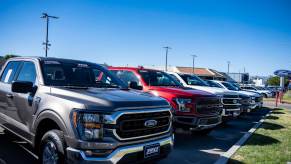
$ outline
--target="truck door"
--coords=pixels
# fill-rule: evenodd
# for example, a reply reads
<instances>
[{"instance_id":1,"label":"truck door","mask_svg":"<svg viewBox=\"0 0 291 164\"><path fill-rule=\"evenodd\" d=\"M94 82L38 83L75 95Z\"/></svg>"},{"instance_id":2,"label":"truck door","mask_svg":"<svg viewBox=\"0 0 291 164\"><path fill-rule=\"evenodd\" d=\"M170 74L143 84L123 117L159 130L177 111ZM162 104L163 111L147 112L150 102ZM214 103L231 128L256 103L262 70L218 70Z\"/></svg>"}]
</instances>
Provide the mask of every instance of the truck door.
<instances>
[{"instance_id":1,"label":"truck door","mask_svg":"<svg viewBox=\"0 0 291 164\"><path fill-rule=\"evenodd\" d=\"M0 83L0 123L6 126L6 123L9 122L10 116L11 118L11 113L13 113L17 110L13 101L13 94L11 91L11 84L15 77L15 76L19 69L21 62L19 61L9 61L6 66L2 72Z\"/></svg>"},{"instance_id":2,"label":"truck door","mask_svg":"<svg viewBox=\"0 0 291 164\"><path fill-rule=\"evenodd\" d=\"M34 94L36 93L24 93L26 94L20 93L13 93L14 95L13 102L14 100L15 107L18 109L12 115L14 119L25 126L23 130L29 130L26 128L29 128L31 124L33 119L32 118L34 114L33 106L34 98ZM36 72L36 68L34 62L30 61L24 61L20 69L18 74L16 76L15 81L19 81L32 82L35 87L36 83L36 76L37 78Z\"/></svg>"}]
</instances>

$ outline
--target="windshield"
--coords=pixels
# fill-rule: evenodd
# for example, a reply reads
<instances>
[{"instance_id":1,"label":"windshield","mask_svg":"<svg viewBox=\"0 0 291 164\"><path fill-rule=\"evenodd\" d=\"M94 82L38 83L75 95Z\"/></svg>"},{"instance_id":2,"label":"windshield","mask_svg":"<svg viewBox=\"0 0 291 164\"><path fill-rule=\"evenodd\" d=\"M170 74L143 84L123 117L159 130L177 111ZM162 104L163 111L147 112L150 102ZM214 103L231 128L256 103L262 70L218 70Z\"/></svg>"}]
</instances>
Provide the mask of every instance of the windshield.
<instances>
[{"instance_id":1,"label":"windshield","mask_svg":"<svg viewBox=\"0 0 291 164\"><path fill-rule=\"evenodd\" d=\"M189 85L204 86L208 86L208 84L204 81L198 77L194 75L180 74L181 78Z\"/></svg>"},{"instance_id":2,"label":"windshield","mask_svg":"<svg viewBox=\"0 0 291 164\"><path fill-rule=\"evenodd\" d=\"M222 83L228 90L239 91L239 88L238 88L227 82L222 82Z\"/></svg>"},{"instance_id":3,"label":"windshield","mask_svg":"<svg viewBox=\"0 0 291 164\"><path fill-rule=\"evenodd\" d=\"M109 88L126 88L126 86L117 78L113 75L107 70L101 66L96 65L92 64L82 63L69 62L51 61L43 61L41 64L44 80L45 85L54 86L77 87L86 87Z\"/></svg>"},{"instance_id":4,"label":"windshield","mask_svg":"<svg viewBox=\"0 0 291 164\"><path fill-rule=\"evenodd\" d=\"M207 81L208 85L212 87L223 88L223 86L222 86L217 83L213 81Z\"/></svg>"},{"instance_id":5,"label":"windshield","mask_svg":"<svg viewBox=\"0 0 291 164\"><path fill-rule=\"evenodd\" d=\"M169 75L164 72L160 71L150 70L140 70L139 72L146 84L150 86L182 86L181 84Z\"/></svg>"}]
</instances>

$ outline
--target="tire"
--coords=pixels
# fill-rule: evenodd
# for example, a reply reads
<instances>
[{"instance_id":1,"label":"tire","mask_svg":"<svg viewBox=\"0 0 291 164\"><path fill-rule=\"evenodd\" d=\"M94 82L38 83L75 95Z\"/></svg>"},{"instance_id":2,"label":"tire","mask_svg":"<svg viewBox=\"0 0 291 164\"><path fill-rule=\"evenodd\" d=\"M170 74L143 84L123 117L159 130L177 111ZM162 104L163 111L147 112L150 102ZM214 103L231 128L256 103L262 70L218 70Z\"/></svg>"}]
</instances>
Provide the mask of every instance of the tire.
<instances>
[{"instance_id":1,"label":"tire","mask_svg":"<svg viewBox=\"0 0 291 164\"><path fill-rule=\"evenodd\" d=\"M264 93L263 96L264 98L268 98L267 94Z\"/></svg>"},{"instance_id":2,"label":"tire","mask_svg":"<svg viewBox=\"0 0 291 164\"><path fill-rule=\"evenodd\" d=\"M191 131L191 135L195 136L193 135L199 135L197 136L201 135L200 136L208 135L214 128L209 128L211 129L206 129L198 131Z\"/></svg>"},{"instance_id":3,"label":"tire","mask_svg":"<svg viewBox=\"0 0 291 164\"><path fill-rule=\"evenodd\" d=\"M63 134L63 132L59 130L51 130L44 134L44 135L41 140L40 148L39 163L44 164L64 164L65 162L65 144Z\"/></svg>"}]
</instances>

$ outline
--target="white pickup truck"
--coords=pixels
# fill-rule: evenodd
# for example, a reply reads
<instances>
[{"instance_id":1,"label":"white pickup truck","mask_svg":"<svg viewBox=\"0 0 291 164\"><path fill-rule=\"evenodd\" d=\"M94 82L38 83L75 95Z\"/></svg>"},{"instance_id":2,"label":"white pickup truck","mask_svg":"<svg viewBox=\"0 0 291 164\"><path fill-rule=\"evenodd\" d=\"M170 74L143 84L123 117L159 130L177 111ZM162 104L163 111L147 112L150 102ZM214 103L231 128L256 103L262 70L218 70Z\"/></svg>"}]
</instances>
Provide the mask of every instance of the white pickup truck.
<instances>
[{"instance_id":1,"label":"white pickup truck","mask_svg":"<svg viewBox=\"0 0 291 164\"><path fill-rule=\"evenodd\" d=\"M204 81L198 77L194 75L177 73L173 72L166 72L178 81L185 87L189 87L194 89L201 90L215 94L221 97L221 101L223 105L223 110L222 115L224 118L227 117L235 117L239 116L241 112L240 107L241 106L240 102L240 98L238 93L232 91L228 91L224 89L211 87Z\"/></svg>"},{"instance_id":2,"label":"white pickup truck","mask_svg":"<svg viewBox=\"0 0 291 164\"><path fill-rule=\"evenodd\" d=\"M210 86L215 87L222 88L228 90L233 91L250 96L251 98L251 106L250 104L251 109L257 108L261 108L263 104L262 97L262 95L256 92L250 91L242 90L238 87L228 82L224 81L212 80L208 80L210 81L207 81Z\"/></svg>"}]
</instances>

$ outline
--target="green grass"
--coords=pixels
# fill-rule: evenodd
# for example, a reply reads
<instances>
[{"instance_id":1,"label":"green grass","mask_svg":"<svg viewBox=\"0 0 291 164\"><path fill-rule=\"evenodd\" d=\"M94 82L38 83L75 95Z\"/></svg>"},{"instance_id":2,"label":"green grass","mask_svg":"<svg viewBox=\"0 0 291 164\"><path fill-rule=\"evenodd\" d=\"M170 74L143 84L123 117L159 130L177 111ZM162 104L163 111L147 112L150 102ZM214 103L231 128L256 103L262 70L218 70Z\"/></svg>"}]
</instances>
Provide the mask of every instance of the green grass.
<instances>
[{"instance_id":1,"label":"green grass","mask_svg":"<svg viewBox=\"0 0 291 164\"><path fill-rule=\"evenodd\" d=\"M275 109L271 115L267 117L265 122L262 125L251 137L232 157L229 161L229 163L235 163L258 164L286 164L288 161L291 162L291 111L279 109Z\"/></svg>"}]
</instances>

